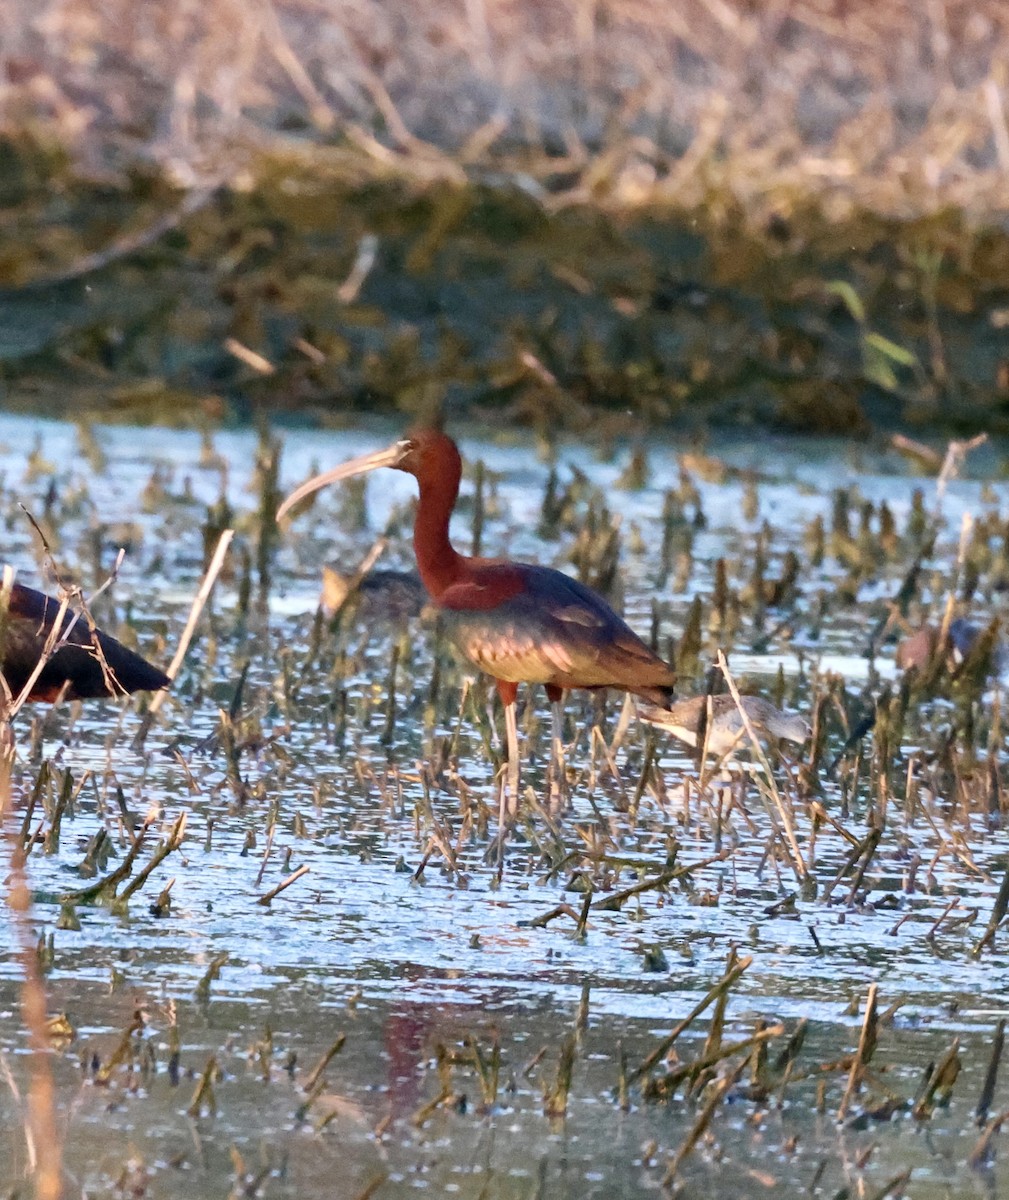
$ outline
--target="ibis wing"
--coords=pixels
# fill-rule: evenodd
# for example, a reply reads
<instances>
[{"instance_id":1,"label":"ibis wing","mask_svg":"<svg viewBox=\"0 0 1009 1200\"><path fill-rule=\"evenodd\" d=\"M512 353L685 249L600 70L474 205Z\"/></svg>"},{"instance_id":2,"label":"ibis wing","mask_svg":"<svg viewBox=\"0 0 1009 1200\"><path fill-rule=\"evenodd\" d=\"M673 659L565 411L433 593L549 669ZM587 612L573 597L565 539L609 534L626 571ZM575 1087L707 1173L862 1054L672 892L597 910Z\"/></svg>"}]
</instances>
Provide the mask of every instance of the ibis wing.
<instances>
[{"instance_id":1,"label":"ibis wing","mask_svg":"<svg viewBox=\"0 0 1009 1200\"><path fill-rule=\"evenodd\" d=\"M459 592L450 587L440 599L448 629L464 654L484 671L506 681L550 683L562 687L616 687L634 691L670 688L675 680L673 670L648 648L596 592L562 573L540 566L503 564L499 582L495 564L482 564ZM481 594L489 598L506 579L509 583L505 597L495 604L477 607L473 602ZM522 586L511 586L517 571Z\"/></svg>"}]
</instances>

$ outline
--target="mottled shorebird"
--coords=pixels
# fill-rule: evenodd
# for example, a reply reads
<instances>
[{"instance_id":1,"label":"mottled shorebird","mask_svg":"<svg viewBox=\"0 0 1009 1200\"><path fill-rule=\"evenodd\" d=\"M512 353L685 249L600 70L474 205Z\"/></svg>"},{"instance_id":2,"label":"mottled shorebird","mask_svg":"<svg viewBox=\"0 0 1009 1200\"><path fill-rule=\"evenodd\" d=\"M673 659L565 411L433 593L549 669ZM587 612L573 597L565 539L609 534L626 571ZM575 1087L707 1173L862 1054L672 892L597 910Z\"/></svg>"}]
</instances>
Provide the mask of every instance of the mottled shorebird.
<instances>
[{"instance_id":1,"label":"mottled shorebird","mask_svg":"<svg viewBox=\"0 0 1009 1200\"><path fill-rule=\"evenodd\" d=\"M665 730L696 749L699 736L706 736L709 753L721 757L748 740L744 721L732 696L727 694L698 696L673 703L667 710L646 706L639 706L640 718ZM810 727L803 718L783 712L766 700L756 696L742 695L739 700L755 734L762 738L783 739L802 745L810 735Z\"/></svg>"}]
</instances>

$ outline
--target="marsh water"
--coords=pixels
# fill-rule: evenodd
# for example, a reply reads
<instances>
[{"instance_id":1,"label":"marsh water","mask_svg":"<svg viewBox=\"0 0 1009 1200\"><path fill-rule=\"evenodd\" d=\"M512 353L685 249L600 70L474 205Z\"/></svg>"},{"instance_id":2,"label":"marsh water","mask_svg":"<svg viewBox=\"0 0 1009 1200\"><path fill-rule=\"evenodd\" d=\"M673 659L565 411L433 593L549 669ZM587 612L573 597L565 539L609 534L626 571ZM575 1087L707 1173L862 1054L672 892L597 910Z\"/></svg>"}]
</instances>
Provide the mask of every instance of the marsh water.
<instances>
[{"instance_id":1,"label":"marsh water","mask_svg":"<svg viewBox=\"0 0 1009 1200\"><path fill-rule=\"evenodd\" d=\"M549 708L536 690L520 709L525 800L500 862L495 854L500 711L439 638L434 617L362 600L331 621L317 613L324 562L351 573L382 532L389 540L379 566L409 569L413 479L390 471L329 492L274 536L269 504L316 468L387 444L396 429L184 432L0 418L6 556L24 583L56 587L18 501L40 522L62 577L94 591L127 546L117 584L93 606L96 618L164 665L173 653L218 530L232 523L237 539L171 694L138 746L144 700L22 712L6 853L18 843L32 795L27 929L6 922L0 943L0 1184L13 1196L29 1188L24 1107L32 1058L20 1008L19 938L37 940L49 1012L70 1024L50 1050L68 1196L633 1197L656 1194L998 1196L1007 1188L1000 1134L969 1164L980 1130L975 1114L1009 980L1005 934L978 948L1009 860L1001 780L1000 680L966 698L953 681L913 696L886 765L873 762L872 733L829 772L859 714L899 689L893 649L900 627L941 618L951 590L980 625L999 612L1009 492L1002 449L985 446L945 488L884 445L726 437L690 456L662 437L607 452L466 428L457 431L469 466L452 533L459 548L506 555L599 576L618 542L619 600L630 625L680 655L694 596L703 598L700 654L680 675L684 695L698 690L717 646L725 646L738 685L806 715L820 696L821 750L786 748L769 763L809 871L804 882L786 853L770 784L744 761L702 775L690 750L634 721L618 696L568 698L566 803L549 800ZM184 812L185 838L125 905L73 896L116 867L146 824L141 864ZM938 530L912 598L869 658L870 635L907 578L924 518ZM870 1068L838 1118L871 984L884 1014ZM719 1002L709 1005L649 1070L636 1070L725 974L733 954L752 959ZM722 1046L724 1054L663 1094L645 1083ZM930 1071L954 1045L959 1074L922 1104ZM881 837L857 876L851 848L881 821ZM302 866L309 869L266 906L259 899ZM793 587L773 589L793 555L799 566ZM995 1116L1009 1105L1002 1079L987 1106ZM805 1019L805 1041L783 1060L778 1056ZM768 1031L766 1062L746 1043L761 1031ZM602 901L643 882L619 907ZM49 838L60 793L71 796Z\"/></svg>"}]
</instances>

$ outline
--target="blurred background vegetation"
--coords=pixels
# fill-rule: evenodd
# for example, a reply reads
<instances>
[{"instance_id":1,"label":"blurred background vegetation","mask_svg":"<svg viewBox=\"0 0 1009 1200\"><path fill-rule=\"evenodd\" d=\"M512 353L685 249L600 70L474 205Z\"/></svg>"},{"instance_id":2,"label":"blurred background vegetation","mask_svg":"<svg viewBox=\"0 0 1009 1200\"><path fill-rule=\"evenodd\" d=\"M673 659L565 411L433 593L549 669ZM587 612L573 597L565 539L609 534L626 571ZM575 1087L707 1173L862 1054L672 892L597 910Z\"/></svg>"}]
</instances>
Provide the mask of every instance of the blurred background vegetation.
<instances>
[{"instance_id":1,"label":"blurred background vegetation","mask_svg":"<svg viewBox=\"0 0 1009 1200\"><path fill-rule=\"evenodd\" d=\"M727 422L846 432L876 425L1004 430L1009 420L1009 9L1001 0L420 0L144 0L0 1L0 399L11 408L83 407L129 419L209 420L282 410L329 422L363 409L414 412L436 406L551 426L637 428L656 422Z\"/></svg>"}]
</instances>

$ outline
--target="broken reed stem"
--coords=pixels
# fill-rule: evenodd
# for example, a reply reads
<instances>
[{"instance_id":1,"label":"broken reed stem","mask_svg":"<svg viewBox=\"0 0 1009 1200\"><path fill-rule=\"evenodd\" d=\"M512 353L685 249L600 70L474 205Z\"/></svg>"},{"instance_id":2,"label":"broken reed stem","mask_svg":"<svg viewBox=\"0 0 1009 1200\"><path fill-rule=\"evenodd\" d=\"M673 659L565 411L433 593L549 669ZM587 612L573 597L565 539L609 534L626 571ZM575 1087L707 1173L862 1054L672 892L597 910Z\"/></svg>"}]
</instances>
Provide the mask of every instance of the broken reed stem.
<instances>
[{"instance_id":1,"label":"broken reed stem","mask_svg":"<svg viewBox=\"0 0 1009 1200\"><path fill-rule=\"evenodd\" d=\"M834 889L844 876L862 859L861 867L857 875L856 885L860 881L869 861L874 853L881 837L881 830L875 828L870 830L866 837L857 843L849 853L844 863L826 889L823 895L823 900L828 901Z\"/></svg>"},{"instance_id":2,"label":"broken reed stem","mask_svg":"<svg viewBox=\"0 0 1009 1200\"><path fill-rule=\"evenodd\" d=\"M1004 1018L998 1022L993 1040L992 1050L978 1103L975 1112L975 1120L980 1126L986 1121L988 1113L995 1090L1000 1062L1004 1046L1006 1022Z\"/></svg>"},{"instance_id":3,"label":"broken reed stem","mask_svg":"<svg viewBox=\"0 0 1009 1200\"><path fill-rule=\"evenodd\" d=\"M269 905L272 900L303 876L311 870L309 864L303 864L290 875L273 888L258 899L257 903L264 906Z\"/></svg>"},{"instance_id":4,"label":"broken reed stem","mask_svg":"<svg viewBox=\"0 0 1009 1200\"><path fill-rule=\"evenodd\" d=\"M721 1044L724 1028L728 997L728 991L722 991L715 1004L703 1050L702 1057L706 1057L717 1052ZM737 949L734 945L730 951L728 969L732 968L738 959Z\"/></svg>"},{"instance_id":5,"label":"broken reed stem","mask_svg":"<svg viewBox=\"0 0 1009 1200\"><path fill-rule=\"evenodd\" d=\"M870 1196L868 1200L886 1200L890 1197L898 1200L905 1195L905 1187L911 1178L912 1168L907 1168L890 1179L878 1190Z\"/></svg>"},{"instance_id":6,"label":"broken reed stem","mask_svg":"<svg viewBox=\"0 0 1009 1200\"><path fill-rule=\"evenodd\" d=\"M1007 868L994 904L991 916L984 933L973 948L972 954L975 958L979 957L984 948L992 944L997 930L1009 909L1009 868Z\"/></svg>"},{"instance_id":7,"label":"broken reed stem","mask_svg":"<svg viewBox=\"0 0 1009 1200\"><path fill-rule=\"evenodd\" d=\"M754 752L766 775L767 781L786 835L786 840L792 865L798 882L801 886L807 879L807 870L797 841L791 816L783 802L768 761L741 699L740 694L731 673L723 651L719 648L717 655L717 663L724 677Z\"/></svg>"},{"instance_id":8,"label":"broken reed stem","mask_svg":"<svg viewBox=\"0 0 1009 1200\"><path fill-rule=\"evenodd\" d=\"M576 934L579 938L584 939L586 935L587 924L590 910L592 906L593 894L591 884L586 892L578 918L576 929Z\"/></svg>"},{"instance_id":9,"label":"broken reed stem","mask_svg":"<svg viewBox=\"0 0 1009 1200\"><path fill-rule=\"evenodd\" d=\"M1004 1110L988 1122L968 1157L967 1162L972 1169L976 1169L985 1165L990 1157L990 1145L993 1138L1009 1119L1009 1110Z\"/></svg>"},{"instance_id":10,"label":"broken reed stem","mask_svg":"<svg viewBox=\"0 0 1009 1200\"><path fill-rule=\"evenodd\" d=\"M678 1038L707 1007L718 998L721 993L730 989L752 963L752 956L746 956L735 964L709 991L694 1007L689 1014L678 1023L656 1049L649 1054L629 1075L627 1081L630 1085L649 1071L666 1056Z\"/></svg>"},{"instance_id":11,"label":"broken reed stem","mask_svg":"<svg viewBox=\"0 0 1009 1200\"><path fill-rule=\"evenodd\" d=\"M629 807L629 812L632 822L636 822L639 805L648 783L655 761L657 753L657 743L654 731L650 726L646 732L641 771Z\"/></svg>"},{"instance_id":12,"label":"broken reed stem","mask_svg":"<svg viewBox=\"0 0 1009 1200\"><path fill-rule=\"evenodd\" d=\"M955 1037L950 1046L933 1068L923 1092L912 1108L912 1114L916 1120L930 1119L936 1106L947 1102L961 1068L959 1053L959 1038Z\"/></svg>"},{"instance_id":13,"label":"broken reed stem","mask_svg":"<svg viewBox=\"0 0 1009 1200\"><path fill-rule=\"evenodd\" d=\"M734 1070L711 1089L711 1093L700 1114L670 1162L663 1180L663 1189L668 1189L674 1180L682 1164L692 1151L708 1127L717 1109L730 1089L735 1085L748 1063L745 1058Z\"/></svg>"},{"instance_id":14,"label":"broken reed stem","mask_svg":"<svg viewBox=\"0 0 1009 1200\"><path fill-rule=\"evenodd\" d=\"M346 1034L341 1032L332 1044L322 1056L319 1061L310 1073L303 1086L303 1090L307 1093L312 1093L332 1059L342 1050L346 1040Z\"/></svg>"},{"instance_id":15,"label":"broken reed stem","mask_svg":"<svg viewBox=\"0 0 1009 1200\"><path fill-rule=\"evenodd\" d=\"M373 1178L355 1198L355 1200L370 1200L384 1183L388 1180L389 1176L387 1172L382 1172Z\"/></svg>"},{"instance_id":16,"label":"broken reed stem","mask_svg":"<svg viewBox=\"0 0 1009 1200\"><path fill-rule=\"evenodd\" d=\"M733 1043L721 1044L715 1049L695 1060L683 1063L652 1083L655 1094L669 1095L686 1079L695 1080L708 1070L724 1060L753 1049L781 1036L784 1032L785 1026L781 1023L758 1030L748 1037ZM750 1060L748 1053L741 1066L745 1067Z\"/></svg>"},{"instance_id":17,"label":"broken reed stem","mask_svg":"<svg viewBox=\"0 0 1009 1200\"><path fill-rule=\"evenodd\" d=\"M579 920L579 915L572 906L566 903L562 903L545 913L533 918L529 922L529 928L544 928L553 920L561 916L568 916L578 924Z\"/></svg>"},{"instance_id":18,"label":"broken reed stem","mask_svg":"<svg viewBox=\"0 0 1009 1200\"><path fill-rule=\"evenodd\" d=\"M216 1111L216 1101L213 1089L213 1077L217 1068L216 1055L211 1055L206 1064L195 1089L193 1097L186 1111L188 1116L192 1118L198 1118L205 1109L212 1114Z\"/></svg>"},{"instance_id":19,"label":"broken reed stem","mask_svg":"<svg viewBox=\"0 0 1009 1200\"><path fill-rule=\"evenodd\" d=\"M186 653L202 611L205 606L222 567L229 547L234 535L234 530L228 528L222 531L216 548L192 605L191 610L174 656L166 672L169 678L174 681ZM156 712L166 693L160 692L155 697L150 710Z\"/></svg>"},{"instance_id":20,"label":"broken reed stem","mask_svg":"<svg viewBox=\"0 0 1009 1200\"><path fill-rule=\"evenodd\" d=\"M144 1024L143 1018L137 1013L129 1024L123 1031L116 1047L94 1075L94 1081L101 1086L108 1085L118 1067L126 1063L132 1063L135 1056L135 1036L140 1033Z\"/></svg>"},{"instance_id":21,"label":"broken reed stem","mask_svg":"<svg viewBox=\"0 0 1009 1200\"><path fill-rule=\"evenodd\" d=\"M176 652L166 672L170 680L174 681L190 644L197 623L218 577L235 531L229 528L222 531L215 551L193 603L186 625L180 638ZM159 710L168 690L162 690L155 695L148 710L145 720L147 726Z\"/></svg>"},{"instance_id":22,"label":"broken reed stem","mask_svg":"<svg viewBox=\"0 0 1009 1200\"><path fill-rule=\"evenodd\" d=\"M466 1044L470 1051L473 1064L480 1082L483 1107L489 1110L496 1104L500 1071L500 1043L495 1033L492 1043L490 1061L485 1058L477 1038L471 1034L466 1037Z\"/></svg>"},{"instance_id":23,"label":"broken reed stem","mask_svg":"<svg viewBox=\"0 0 1009 1200\"><path fill-rule=\"evenodd\" d=\"M559 1056L557 1072L553 1086L544 1097L544 1115L551 1118L564 1118L566 1114L577 1048L577 1035L571 1035L562 1044Z\"/></svg>"},{"instance_id":24,"label":"broken reed stem","mask_svg":"<svg viewBox=\"0 0 1009 1200\"><path fill-rule=\"evenodd\" d=\"M198 982L194 991L195 998L202 1003L209 1001L212 982L219 978L222 967L226 964L229 958L229 952L223 951L213 956L204 974Z\"/></svg>"},{"instance_id":25,"label":"broken reed stem","mask_svg":"<svg viewBox=\"0 0 1009 1200\"><path fill-rule=\"evenodd\" d=\"M65 906L91 902L104 892L113 891L117 885L131 874L134 863L144 845L149 826L143 825L121 864L111 872L85 888L60 894L60 900Z\"/></svg>"},{"instance_id":26,"label":"broken reed stem","mask_svg":"<svg viewBox=\"0 0 1009 1200\"><path fill-rule=\"evenodd\" d=\"M969 440L951 440L948 444L945 456L936 481L936 505L933 519L937 525L941 523L944 498L949 483L957 477L968 454L988 441L988 434L982 433Z\"/></svg>"},{"instance_id":27,"label":"broken reed stem","mask_svg":"<svg viewBox=\"0 0 1009 1200\"><path fill-rule=\"evenodd\" d=\"M723 861L730 856L730 851L724 850L695 863L687 864L644 880L621 891L613 893L595 902L592 907L598 911L619 911L628 899L648 891L661 888L695 871L700 870L715 863Z\"/></svg>"},{"instance_id":28,"label":"broken reed stem","mask_svg":"<svg viewBox=\"0 0 1009 1200\"><path fill-rule=\"evenodd\" d=\"M654 889L660 889L675 879L678 872L674 871L668 871L654 877L648 878L619 892L612 893L596 902L593 907L598 911L619 911L626 900Z\"/></svg>"},{"instance_id":29,"label":"broken reed stem","mask_svg":"<svg viewBox=\"0 0 1009 1200\"><path fill-rule=\"evenodd\" d=\"M159 844L155 849L150 859L136 876L116 899L120 902L125 902L142 887L152 872L166 857L180 846L184 837L187 821L188 813L184 811L176 819L167 839Z\"/></svg>"},{"instance_id":30,"label":"broken reed stem","mask_svg":"<svg viewBox=\"0 0 1009 1200\"><path fill-rule=\"evenodd\" d=\"M857 1051L853 1059L846 1088L837 1115L838 1122L844 1120L852 1097L860 1085L867 1066L875 1049L877 1037L877 983L873 982L869 987L866 999L864 1016Z\"/></svg>"}]
</instances>

